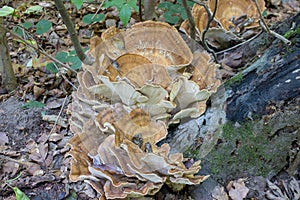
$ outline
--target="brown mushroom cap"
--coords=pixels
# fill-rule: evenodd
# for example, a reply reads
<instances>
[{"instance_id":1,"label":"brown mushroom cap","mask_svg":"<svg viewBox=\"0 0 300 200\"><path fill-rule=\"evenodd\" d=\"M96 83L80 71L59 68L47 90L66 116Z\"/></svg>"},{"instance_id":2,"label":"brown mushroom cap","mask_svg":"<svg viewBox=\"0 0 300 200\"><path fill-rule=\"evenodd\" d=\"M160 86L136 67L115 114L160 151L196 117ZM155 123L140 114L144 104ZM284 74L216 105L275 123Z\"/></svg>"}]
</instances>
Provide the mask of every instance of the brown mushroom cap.
<instances>
[{"instance_id":1,"label":"brown mushroom cap","mask_svg":"<svg viewBox=\"0 0 300 200\"><path fill-rule=\"evenodd\" d=\"M208 53L204 52L195 52L193 61L192 65L195 67L192 74L192 78L191 80L195 82L200 88L201 89L205 89L209 90L212 94L212 92L216 92L217 88L219 87L221 83L220 78L218 78L217 71L218 67L216 63L213 62L211 57Z\"/></svg>"},{"instance_id":2,"label":"brown mushroom cap","mask_svg":"<svg viewBox=\"0 0 300 200\"><path fill-rule=\"evenodd\" d=\"M145 21L147 22L139 23L133 25L131 30L126 32L128 33L125 36L125 42L126 50L133 53L139 54L149 59L153 63L159 64L165 66L172 66L181 68L181 67L186 66L191 62L192 58L192 54L190 50L175 28L166 23L161 22ZM147 34L144 33L147 29Z\"/></svg>"},{"instance_id":3,"label":"brown mushroom cap","mask_svg":"<svg viewBox=\"0 0 300 200\"><path fill-rule=\"evenodd\" d=\"M152 63L159 64L165 66L173 66L177 68L181 68L188 65L192 60L192 54L190 50L175 28L166 23L161 22L145 21L147 22L138 23L132 26L132 28L128 30L123 32L121 31L119 32L114 29L108 29L103 35L102 39L105 44L106 48L106 52L109 57L113 60L115 60L119 57L127 53L132 54L138 54L149 59ZM145 35L145 31L147 32Z\"/></svg>"},{"instance_id":4,"label":"brown mushroom cap","mask_svg":"<svg viewBox=\"0 0 300 200\"><path fill-rule=\"evenodd\" d=\"M208 15L204 7L195 3L192 8L192 15L194 19L195 25L195 26L198 30L200 33L206 28L208 20ZM181 29L185 30L189 35L190 33L190 27L189 22L188 20L184 20L184 21L181 25Z\"/></svg>"},{"instance_id":5,"label":"brown mushroom cap","mask_svg":"<svg viewBox=\"0 0 300 200\"><path fill-rule=\"evenodd\" d=\"M236 19L242 16L246 15L246 17L254 19L252 23L248 23L247 27L254 27L258 25L259 14L256 7L255 2L251 0L223 0L218 2L217 9L215 17L215 20L220 23L223 28L228 31L232 28L238 28L232 23L232 19ZM194 19L196 28L198 29L200 33L204 30L207 24L208 19L208 15L204 7L195 3L192 9L192 15ZM181 25L181 29L185 30L188 34L190 33L189 28L189 23L186 19ZM206 3L209 7L211 14L215 7L215 0L208 0ZM264 0L257 0L261 11L265 10L265 4ZM216 27L216 23L212 22L211 26Z\"/></svg>"},{"instance_id":6,"label":"brown mushroom cap","mask_svg":"<svg viewBox=\"0 0 300 200\"><path fill-rule=\"evenodd\" d=\"M157 145L158 142L163 140L168 135L167 126L170 122L178 122L185 117L197 117L205 111L205 102L211 92L215 91L219 83L215 78L215 66L210 60L208 54L201 53L193 55L178 33L176 29L165 23L148 21L134 25L130 30L122 31L111 28L99 38L93 38L90 50L96 61L92 66L83 65L83 71L78 73L79 86L77 91L73 93L73 103L69 108L72 115L70 119L71 130L76 134L69 142L71 149L69 153L73 158L71 165L70 179L73 181L84 180L100 193L102 198L112 199L138 196L153 195L166 183L174 186L178 189L187 184L197 184L206 179L206 176L196 176L200 168L200 160L187 168L184 163L184 159L182 153L169 154L170 148L168 144ZM193 72L189 75L184 72L187 65Z\"/></svg>"},{"instance_id":7,"label":"brown mushroom cap","mask_svg":"<svg viewBox=\"0 0 300 200\"><path fill-rule=\"evenodd\" d=\"M254 18L258 19L259 18L259 14L256 7L255 2L251 0L223 0L218 2L217 9L215 17L218 21L219 20L225 30L229 30L231 26L235 26L229 21L233 18L236 19L241 16L246 14L248 18ZM258 4L262 12L265 8L265 5L264 0L258 0ZM214 0L210 0L209 2L209 6L211 10L214 10L215 6L215 2Z\"/></svg>"}]
</instances>

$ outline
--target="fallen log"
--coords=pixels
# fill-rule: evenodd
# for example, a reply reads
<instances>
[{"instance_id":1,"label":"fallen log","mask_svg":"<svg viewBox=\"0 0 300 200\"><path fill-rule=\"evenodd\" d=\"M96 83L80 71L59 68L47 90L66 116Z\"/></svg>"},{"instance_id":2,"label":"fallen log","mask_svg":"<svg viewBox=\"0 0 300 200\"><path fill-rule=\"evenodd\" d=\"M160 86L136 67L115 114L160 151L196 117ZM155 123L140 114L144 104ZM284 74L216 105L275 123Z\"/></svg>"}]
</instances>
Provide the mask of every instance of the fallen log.
<instances>
[{"instance_id":1,"label":"fallen log","mask_svg":"<svg viewBox=\"0 0 300 200\"><path fill-rule=\"evenodd\" d=\"M171 147L173 152L185 152L185 155L202 160L202 170L199 174L211 174L211 179L196 188L192 188L193 198L198 199L211 199L208 191L213 189L217 182L224 185L230 181L241 177L260 176L271 178L284 169L291 175L299 178L300 160L299 146L300 130L300 40L300 12L298 14L273 27L276 32L287 37L293 43L289 46L265 32L247 43L229 51L218 54L223 62L229 61L232 55L231 61L237 57L241 58L236 63L236 67L247 66L236 75L227 81L223 85L211 99L209 107L204 115L197 119L186 122L171 130L167 140Z\"/></svg>"}]
</instances>

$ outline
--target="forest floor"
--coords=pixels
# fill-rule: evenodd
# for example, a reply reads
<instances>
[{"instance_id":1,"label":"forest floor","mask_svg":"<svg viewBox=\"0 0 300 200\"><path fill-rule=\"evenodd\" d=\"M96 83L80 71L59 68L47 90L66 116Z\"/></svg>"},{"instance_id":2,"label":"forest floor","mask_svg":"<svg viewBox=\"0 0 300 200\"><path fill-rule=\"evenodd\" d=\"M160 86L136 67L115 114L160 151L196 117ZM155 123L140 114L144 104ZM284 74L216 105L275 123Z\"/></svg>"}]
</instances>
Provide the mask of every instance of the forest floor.
<instances>
[{"instance_id":1,"label":"forest floor","mask_svg":"<svg viewBox=\"0 0 300 200\"><path fill-rule=\"evenodd\" d=\"M68 73L63 77L46 69L45 64L49 60L38 54L28 47L9 36L10 54L19 85L16 91L9 93L0 86L0 200L17 199L12 187L17 187L33 200L74 199L97 199L97 194L90 186L83 182L73 183L69 182L68 178L70 157L64 157L69 148L66 143L74 135L69 131L67 107L72 102L71 93L76 89L71 85L78 85L76 74ZM6 23L11 27L27 20L35 22L43 18L51 19L56 24L50 32L36 37L37 42L50 54L54 55L60 51L68 51L72 48L70 39L61 19L57 17L57 12L53 4L41 1L48 11L41 14L24 15L23 21L10 18ZM68 8L78 27L79 38L83 46L89 47L89 38L94 31L99 33L103 32L108 24L119 24L118 13L113 9L108 9L104 12L111 17L95 25L85 25L81 23L82 15L96 9L97 5L84 7L78 12L71 4L67 4ZM299 2L295 1L283 1L277 6L268 5L267 21L271 25L276 22L284 20L300 11ZM191 187L177 193L172 192L168 187L164 187L155 197L148 199L191 199L190 193ZM255 180L257 185L248 186L254 188L261 184L266 184L265 179L257 177L248 177ZM291 177L282 174L276 178L278 183L283 182ZM133 14L128 26L139 21L138 14ZM9 5L16 8L23 6L21 2L17 1ZM245 188L237 179L235 184L240 187L241 194ZM218 191L220 195L224 193L226 184L222 190ZM279 191L281 187L274 185L273 189ZM300 193L300 189L296 187L295 191ZM197 195L192 197L197 200Z\"/></svg>"}]
</instances>

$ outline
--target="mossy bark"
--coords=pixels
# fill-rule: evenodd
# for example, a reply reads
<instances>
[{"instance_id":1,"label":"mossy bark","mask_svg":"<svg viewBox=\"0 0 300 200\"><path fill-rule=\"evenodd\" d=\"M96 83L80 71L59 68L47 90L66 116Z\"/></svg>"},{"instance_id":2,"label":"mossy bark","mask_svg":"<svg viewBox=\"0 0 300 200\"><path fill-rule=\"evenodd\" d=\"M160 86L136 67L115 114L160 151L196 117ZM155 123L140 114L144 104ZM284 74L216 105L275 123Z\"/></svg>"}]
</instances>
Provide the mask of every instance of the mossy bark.
<instances>
[{"instance_id":1,"label":"mossy bark","mask_svg":"<svg viewBox=\"0 0 300 200\"><path fill-rule=\"evenodd\" d=\"M230 80L211 97L211 103L205 114L196 120L181 124L177 129L171 133L168 139L173 153L185 151L185 155L202 160L200 174L210 174L211 178L221 183L225 183L236 178L262 175L269 178L284 170L293 175L299 173L300 165L299 161L300 133L300 61L300 35L296 32L289 38L293 44L289 46L277 39L264 33L252 41L250 46L237 48L233 51L245 52L249 57L245 58L248 66L235 77ZM300 26L300 13L293 17L273 28L277 33L284 35L294 23L297 30ZM256 53L259 49L262 53L259 58ZM249 48L256 51L243 51Z\"/></svg>"}]
</instances>

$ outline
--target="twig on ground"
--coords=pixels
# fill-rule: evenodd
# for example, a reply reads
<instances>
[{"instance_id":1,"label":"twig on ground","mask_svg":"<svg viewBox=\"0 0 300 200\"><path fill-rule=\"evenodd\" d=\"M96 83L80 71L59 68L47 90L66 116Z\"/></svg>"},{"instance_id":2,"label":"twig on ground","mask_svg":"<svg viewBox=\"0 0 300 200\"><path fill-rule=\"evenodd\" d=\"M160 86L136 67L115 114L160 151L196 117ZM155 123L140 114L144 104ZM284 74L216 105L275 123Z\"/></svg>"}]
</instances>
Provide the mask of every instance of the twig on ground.
<instances>
[{"instance_id":1,"label":"twig on ground","mask_svg":"<svg viewBox=\"0 0 300 200\"><path fill-rule=\"evenodd\" d=\"M15 159L9 157L4 155L0 155L0 159L8 160L9 161L18 163L24 165L28 165L31 163L27 162L26 162Z\"/></svg>"},{"instance_id":2,"label":"twig on ground","mask_svg":"<svg viewBox=\"0 0 300 200\"><path fill-rule=\"evenodd\" d=\"M68 97L68 95L65 97L60 110L55 122L48 136L47 140L48 140L50 136L53 132L56 126L60 116L61 116L63 109L65 105L66 101Z\"/></svg>"},{"instance_id":3,"label":"twig on ground","mask_svg":"<svg viewBox=\"0 0 300 200\"><path fill-rule=\"evenodd\" d=\"M270 29L266 23L262 15L262 12L258 4L257 0L254 0L255 4L259 14L260 20L260 26L268 33L274 36L282 41L286 44L290 45L291 43L291 41L290 41L281 35L271 30Z\"/></svg>"}]
</instances>

